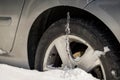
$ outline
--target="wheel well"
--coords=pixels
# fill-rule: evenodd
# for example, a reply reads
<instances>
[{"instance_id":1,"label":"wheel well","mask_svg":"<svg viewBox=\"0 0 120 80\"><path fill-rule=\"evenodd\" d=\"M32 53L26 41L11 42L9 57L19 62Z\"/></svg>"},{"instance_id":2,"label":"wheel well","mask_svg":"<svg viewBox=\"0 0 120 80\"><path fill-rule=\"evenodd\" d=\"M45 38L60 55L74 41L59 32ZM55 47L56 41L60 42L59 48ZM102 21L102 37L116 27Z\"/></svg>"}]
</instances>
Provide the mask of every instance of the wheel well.
<instances>
[{"instance_id":1,"label":"wheel well","mask_svg":"<svg viewBox=\"0 0 120 80\"><path fill-rule=\"evenodd\" d=\"M70 14L70 17L74 19L86 20L84 21L88 22L93 22L98 25L102 27L99 27L99 28L102 32L107 31L108 31L111 37L113 42L110 43L113 44L116 46L118 46L119 43L113 34L108 28L105 24L96 17L88 12L78 8L65 6L56 6L58 7L51 8L45 11L37 17L37 18L34 22L30 30L28 40L28 53L29 65L31 69L34 69L35 54L36 52L37 46L42 35L51 24L58 20L63 19L61 18L66 18L66 14L69 10Z\"/></svg>"}]
</instances>

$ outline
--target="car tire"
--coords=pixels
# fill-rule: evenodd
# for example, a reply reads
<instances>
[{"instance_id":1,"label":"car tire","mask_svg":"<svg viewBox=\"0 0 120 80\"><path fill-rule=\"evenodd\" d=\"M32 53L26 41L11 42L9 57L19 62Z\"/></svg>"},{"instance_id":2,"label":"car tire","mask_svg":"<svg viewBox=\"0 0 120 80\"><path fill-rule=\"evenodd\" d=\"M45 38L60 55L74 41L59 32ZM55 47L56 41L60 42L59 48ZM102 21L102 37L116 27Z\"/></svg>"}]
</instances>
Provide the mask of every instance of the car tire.
<instances>
[{"instance_id":1,"label":"car tire","mask_svg":"<svg viewBox=\"0 0 120 80\"><path fill-rule=\"evenodd\" d=\"M98 60L100 61L100 66L98 65L94 66L92 69L87 71L88 72L94 74L92 75L102 80L119 80L118 73L119 75L119 63L117 62L118 58L115 54L116 54L112 46L113 45L108 42L109 40L109 38L106 38L106 33L103 33L97 28L101 27L92 23L94 22L87 22L83 20L81 20L71 19L70 24L71 34L70 32L71 38L70 36L71 40L70 46L71 52L74 53L78 50L81 49L82 53L83 52L80 57L84 56L85 55L85 51L88 46L86 46L87 44L91 46L93 50L95 50L104 51L104 47L107 46L110 50L105 55L101 55ZM46 65L51 63L52 65L52 67L57 67L57 68L62 66L63 64L61 58L59 54L51 54L50 50L49 52L50 54L47 53L47 51L50 45L56 40L62 38L61 36L64 36L65 38L65 29L66 21L65 19L61 19L61 20L54 22L44 33L39 42L36 53L35 62L35 69L40 70L38 71L42 71L46 70L44 68L45 65L43 64L47 64ZM52 57L49 55L58 56L51 60L48 56ZM85 61L89 60L89 57L87 55L86 59L82 59L85 60ZM85 63L83 60L83 64L87 65L90 66L87 62ZM80 66L76 66L74 67L78 67L82 68L81 65ZM73 54L71 55L72 57L74 60ZM94 63L94 59L93 62L90 63ZM82 47L82 48L80 47L81 45ZM60 43L63 44L65 43ZM75 51L74 49L75 47ZM59 53L58 51L57 53ZM46 59L46 63L45 61ZM102 64L102 68L101 66ZM78 39L79 38L81 39ZM78 48L80 49L77 49ZM90 59L91 60L91 57Z\"/></svg>"}]
</instances>

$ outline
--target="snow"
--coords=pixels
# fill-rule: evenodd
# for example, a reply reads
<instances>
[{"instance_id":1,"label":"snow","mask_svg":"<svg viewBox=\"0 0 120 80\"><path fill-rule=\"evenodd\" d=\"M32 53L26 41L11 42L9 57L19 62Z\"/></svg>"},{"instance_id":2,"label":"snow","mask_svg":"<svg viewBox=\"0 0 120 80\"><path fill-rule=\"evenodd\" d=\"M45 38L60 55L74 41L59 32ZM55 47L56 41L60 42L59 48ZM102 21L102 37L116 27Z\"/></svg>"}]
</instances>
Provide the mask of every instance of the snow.
<instances>
[{"instance_id":1,"label":"snow","mask_svg":"<svg viewBox=\"0 0 120 80\"><path fill-rule=\"evenodd\" d=\"M102 57L100 56L104 55L102 56L107 55L105 54L111 50L106 46L105 48L104 46L104 51L95 50L94 52L94 56L95 55L98 57Z\"/></svg>"},{"instance_id":2,"label":"snow","mask_svg":"<svg viewBox=\"0 0 120 80\"><path fill-rule=\"evenodd\" d=\"M79 68L66 70L58 70L58 69L42 72L41 72L34 70L29 70L21 68L15 67L8 65L4 64L0 64L0 80L99 80L95 78L90 74Z\"/></svg>"},{"instance_id":3,"label":"snow","mask_svg":"<svg viewBox=\"0 0 120 80\"><path fill-rule=\"evenodd\" d=\"M0 49L0 54L6 54L7 52L2 49Z\"/></svg>"},{"instance_id":4,"label":"snow","mask_svg":"<svg viewBox=\"0 0 120 80\"><path fill-rule=\"evenodd\" d=\"M100 80L94 77L89 73L85 72L85 71L79 68L71 69L66 68L63 70L56 69L43 72L40 72L36 70L30 70L21 68L15 67L8 65L4 64L0 64L0 80ZM104 51L97 51L99 50L94 51L94 55L96 55L96 57L100 57L102 55L104 56L106 53L107 52L111 50L107 47L104 47ZM113 71L112 73L114 73ZM78 59L79 61L79 58Z\"/></svg>"},{"instance_id":5,"label":"snow","mask_svg":"<svg viewBox=\"0 0 120 80\"><path fill-rule=\"evenodd\" d=\"M104 53L106 53L110 51L109 47L107 46L105 47L104 48Z\"/></svg>"}]
</instances>

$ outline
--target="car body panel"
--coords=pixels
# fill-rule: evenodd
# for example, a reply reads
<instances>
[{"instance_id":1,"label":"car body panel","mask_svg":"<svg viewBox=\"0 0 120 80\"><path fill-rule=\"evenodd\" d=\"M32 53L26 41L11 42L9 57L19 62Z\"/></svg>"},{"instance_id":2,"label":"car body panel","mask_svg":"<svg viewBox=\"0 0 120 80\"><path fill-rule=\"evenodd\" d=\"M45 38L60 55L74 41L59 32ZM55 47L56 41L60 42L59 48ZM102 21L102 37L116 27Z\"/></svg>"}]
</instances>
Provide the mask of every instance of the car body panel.
<instances>
[{"instance_id":1,"label":"car body panel","mask_svg":"<svg viewBox=\"0 0 120 80\"><path fill-rule=\"evenodd\" d=\"M10 54L8 55L4 55L0 56L0 62L3 63L1 62L16 66L24 67L25 68L29 68L28 60L27 49L27 44L29 32L31 27L35 20L41 13L50 8L58 6L75 6L80 8L84 8L87 4L86 0L50 0L52 1L46 0L25 0L25 4L22 12L21 18L19 24L19 25L16 36L15 41L14 45L13 43L14 46Z\"/></svg>"},{"instance_id":2,"label":"car body panel","mask_svg":"<svg viewBox=\"0 0 120 80\"><path fill-rule=\"evenodd\" d=\"M119 33L120 27L120 23L119 25L117 21L115 20L118 20L113 18L115 18L113 15L107 14L105 10L102 9L102 8L95 5L96 3L96 1L101 1L99 0L93 0L95 1L91 0L25 0L25 2L21 17L18 27L18 29L16 35L15 41L13 45L14 47L12 49L11 53L8 55L1 55L0 58L0 62L3 63L1 62L9 64L16 66L27 68L29 68L28 59L27 48L29 31L30 31L32 25L37 17L42 13L48 9L58 6L70 6L82 9L84 9L93 14L96 14L94 15L103 21L107 25L108 25L111 30L116 36L119 41L120 41ZM120 20L120 18L118 18L119 22ZM110 18L110 22L108 21ZM114 24L115 27L113 27L113 25ZM106 2L109 3L109 2L110 1ZM102 15L103 13L104 15L104 16ZM98 13L96 12L99 11ZM106 16L105 18L103 17ZM111 23L113 22L113 24Z\"/></svg>"},{"instance_id":3,"label":"car body panel","mask_svg":"<svg viewBox=\"0 0 120 80\"><path fill-rule=\"evenodd\" d=\"M85 8L85 10L86 10L97 17L98 18L105 24L106 24L108 28L112 31L120 43L120 0L115 0L117 1L111 0L97 0L93 2L91 4Z\"/></svg>"},{"instance_id":4,"label":"car body panel","mask_svg":"<svg viewBox=\"0 0 120 80\"><path fill-rule=\"evenodd\" d=\"M0 49L2 49L9 53L12 47L12 46L14 39L18 24L21 12L24 2L24 0L0 0L0 39L1 37L0 42Z\"/></svg>"}]
</instances>

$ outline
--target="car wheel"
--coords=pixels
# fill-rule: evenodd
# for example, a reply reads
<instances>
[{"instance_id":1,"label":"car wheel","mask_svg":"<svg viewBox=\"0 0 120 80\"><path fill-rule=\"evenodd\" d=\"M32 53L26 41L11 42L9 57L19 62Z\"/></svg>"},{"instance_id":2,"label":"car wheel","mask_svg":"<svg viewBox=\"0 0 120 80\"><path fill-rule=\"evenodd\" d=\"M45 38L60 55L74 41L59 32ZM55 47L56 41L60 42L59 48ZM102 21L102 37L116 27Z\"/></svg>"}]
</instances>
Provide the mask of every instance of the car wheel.
<instances>
[{"instance_id":1,"label":"car wheel","mask_svg":"<svg viewBox=\"0 0 120 80\"><path fill-rule=\"evenodd\" d=\"M62 69L66 66L70 67L70 62L73 69L74 68L78 67L81 68L86 71L90 73L95 77L99 78L101 80L118 80L117 73L119 70L118 64L116 60L117 58L115 55L114 51L110 46L112 45L105 41L107 40L104 36L103 37L104 33L100 33L98 29L95 27L100 27L90 24L87 22L79 20L71 20L70 22L70 26L71 32L69 36L69 38L70 46L69 44L70 50L71 52L69 58L66 50L66 39L65 41L66 35L65 30L66 20L64 19L57 21L50 26L44 33L41 39L40 39L36 54L35 63L35 68L40 71L43 71L55 69L55 68ZM95 50L104 51L104 47L106 46L110 48L110 51L103 55L99 56L98 57L95 53L94 55Z\"/></svg>"}]
</instances>

